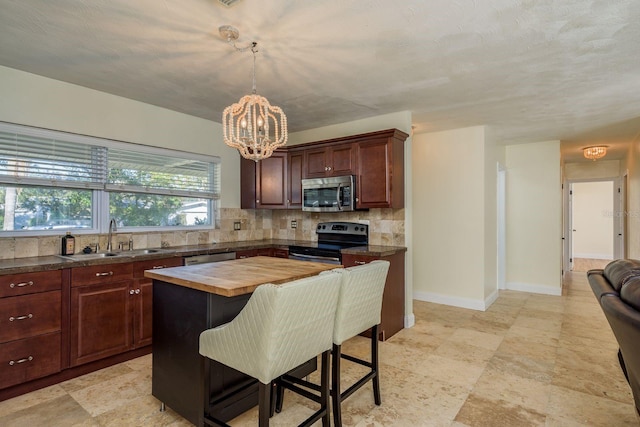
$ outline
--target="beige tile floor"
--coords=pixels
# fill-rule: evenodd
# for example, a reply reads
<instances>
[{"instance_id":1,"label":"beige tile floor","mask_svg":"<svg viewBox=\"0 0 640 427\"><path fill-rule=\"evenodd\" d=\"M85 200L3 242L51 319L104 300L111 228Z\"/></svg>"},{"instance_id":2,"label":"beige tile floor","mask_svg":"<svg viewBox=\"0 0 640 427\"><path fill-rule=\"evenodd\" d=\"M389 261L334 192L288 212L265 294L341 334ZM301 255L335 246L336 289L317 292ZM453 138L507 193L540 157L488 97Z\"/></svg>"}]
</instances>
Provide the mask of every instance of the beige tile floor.
<instances>
[{"instance_id":1,"label":"beige tile floor","mask_svg":"<svg viewBox=\"0 0 640 427\"><path fill-rule=\"evenodd\" d=\"M486 313L415 301L416 325L381 343L381 380L383 405L375 407L369 387L363 388L343 404L345 426L582 426L632 426L638 424L630 390L617 364L617 345L608 325L587 283L585 273L570 273L562 297L504 291ZM191 425L172 411L158 412L159 402L150 395L151 373L151 356L146 356L0 403L0 426L187 426ZM312 412L312 405L295 396L286 394L284 411L272 419L273 426L292 426ZM257 412L253 410L231 421L232 426L257 426ZM345 352L366 353L367 340L357 337L344 345ZM344 377L353 377L360 368L348 368Z\"/></svg>"}]
</instances>

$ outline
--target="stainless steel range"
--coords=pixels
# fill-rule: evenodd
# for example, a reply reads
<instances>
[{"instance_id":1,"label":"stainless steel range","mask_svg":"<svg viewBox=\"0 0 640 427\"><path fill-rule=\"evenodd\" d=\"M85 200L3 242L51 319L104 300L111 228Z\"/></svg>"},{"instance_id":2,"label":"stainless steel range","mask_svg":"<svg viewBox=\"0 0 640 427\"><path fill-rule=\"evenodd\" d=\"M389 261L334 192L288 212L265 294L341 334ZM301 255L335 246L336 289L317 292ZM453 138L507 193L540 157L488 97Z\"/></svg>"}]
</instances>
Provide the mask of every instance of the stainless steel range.
<instances>
[{"instance_id":1,"label":"stainless steel range","mask_svg":"<svg viewBox=\"0 0 640 427\"><path fill-rule=\"evenodd\" d=\"M289 258L294 259L334 264L341 264L341 257L340 250L344 248L367 245L368 243L368 225L364 224L347 222L326 222L317 224L316 232L318 236L317 244L312 244L303 246L289 245Z\"/></svg>"}]
</instances>

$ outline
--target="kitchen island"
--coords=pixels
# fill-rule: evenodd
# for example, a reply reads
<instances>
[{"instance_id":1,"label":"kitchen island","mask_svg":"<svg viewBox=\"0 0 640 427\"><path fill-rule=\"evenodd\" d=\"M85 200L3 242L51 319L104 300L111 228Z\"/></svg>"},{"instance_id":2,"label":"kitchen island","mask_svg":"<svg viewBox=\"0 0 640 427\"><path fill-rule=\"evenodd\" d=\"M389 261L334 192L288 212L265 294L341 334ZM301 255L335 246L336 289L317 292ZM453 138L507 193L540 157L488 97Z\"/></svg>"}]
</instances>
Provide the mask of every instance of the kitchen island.
<instances>
[{"instance_id":1,"label":"kitchen island","mask_svg":"<svg viewBox=\"0 0 640 427\"><path fill-rule=\"evenodd\" d=\"M269 283L278 284L318 274L323 271L333 269L335 265L268 257L254 257L214 263L146 271L144 276L153 279L153 358L152 395L194 424L201 425L205 407L214 417L226 421L231 419L257 404L257 381L237 371L213 361L207 364L199 354L199 336L202 331L230 322L242 309L255 289L262 284ZM298 368L298 375L305 375L316 369L315 360ZM243 389L242 393L227 397L230 390Z\"/></svg>"}]
</instances>

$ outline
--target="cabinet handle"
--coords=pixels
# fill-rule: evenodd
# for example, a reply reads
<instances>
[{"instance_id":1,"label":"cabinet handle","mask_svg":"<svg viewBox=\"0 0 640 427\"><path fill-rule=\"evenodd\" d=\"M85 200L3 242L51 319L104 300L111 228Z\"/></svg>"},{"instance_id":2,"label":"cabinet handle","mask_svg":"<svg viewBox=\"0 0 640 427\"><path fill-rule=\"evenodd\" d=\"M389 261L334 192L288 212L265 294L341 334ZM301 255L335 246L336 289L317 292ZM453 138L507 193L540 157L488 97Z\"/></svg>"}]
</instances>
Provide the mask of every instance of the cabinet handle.
<instances>
[{"instance_id":1,"label":"cabinet handle","mask_svg":"<svg viewBox=\"0 0 640 427\"><path fill-rule=\"evenodd\" d=\"M332 167L330 166L326 169L329 171L333 170L332 169Z\"/></svg>"},{"instance_id":2,"label":"cabinet handle","mask_svg":"<svg viewBox=\"0 0 640 427\"><path fill-rule=\"evenodd\" d=\"M9 361L9 365L12 366L33 360L33 356L29 356L26 358L20 359L16 361L13 360Z\"/></svg>"},{"instance_id":3,"label":"cabinet handle","mask_svg":"<svg viewBox=\"0 0 640 427\"><path fill-rule=\"evenodd\" d=\"M35 283L33 281L29 281L27 282L23 282L15 284L16 283L12 283L8 286L10 286L10 288L30 286L31 286Z\"/></svg>"},{"instance_id":4,"label":"cabinet handle","mask_svg":"<svg viewBox=\"0 0 640 427\"><path fill-rule=\"evenodd\" d=\"M364 261L354 261L354 263L358 265L363 265L367 263Z\"/></svg>"},{"instance_id":5,"label":"cabinet handle","mask_svg":"<svg viewBox=\"0 0 640 427\"><path fill-rule=\"evenodd\" d=\"M9 321L12 322L18 320L24 320L33 318L33 314L31 313L27 314L29 315L25 315L14 317L13 316L9 317Z\"/></svg>"},{"instance_id":6,"label":"cabinet handle","mask_svg":"<svg viewBox=\"0 0 640 427\"><path fill-rule=\"evenodd\" d=\"M135 291L132 289L129 291L130 295L134 295Z\"/></svg>"},{"instance_id":7,"label":"cabinet handle","mask_svg":"<svg viewBox=\"0 0 640 427\"><path fill-rule=\"evenodd\" d=\"M260 200L258 199L257 198L256 203L260 203Z\"/></svg>"},{"instance_id":8,"label":"cabinet handle","mask_svg":"<svg viewBox=\"0 0 640 427\"><path fill-rule=\"evenodd\" d=\"M136 289L135 292L136 295L141 293L141 290L140 289Z\"/></svg>"},{"instance_id":9,"label":"cabinet handle","mask_svg":"<svg viewBox=\"0 0 640 427\"><path fill-rule=\"evenodd\" d=\"M156 266L153 266L152 269L161 269L166 268L166 265L160 265Z\"/></svg>"},{"instance_id":10,"label":"cabinet handle","mask_svg":"<svg viewBox=\"0 0 640 427\"><path fill-rule=\"evenodd\" d=\"M326 165L324 168L325 171L328 171L328 167Z\"/></svg>"},{"instance_id":11,"label":"cabinet handle","mask_svg":"<svg viewBox=\"0 0 640 427\"><path fill-rule=\"evenodd\" d=\"M108 272L96 273L96 277L105 276L112 276L113 274L113 272L111 271Z\"/></svg>"},{"instance_id":12,"label":"cabinet handle","mask_svg":"<svg viewBox=\"0 0 640 427\"><path fill-rule=\"evenodd\" d=\"M243 259L245 259L249 257L245 255L242 255L238 258Z\"/></svg>"}]
</instances>

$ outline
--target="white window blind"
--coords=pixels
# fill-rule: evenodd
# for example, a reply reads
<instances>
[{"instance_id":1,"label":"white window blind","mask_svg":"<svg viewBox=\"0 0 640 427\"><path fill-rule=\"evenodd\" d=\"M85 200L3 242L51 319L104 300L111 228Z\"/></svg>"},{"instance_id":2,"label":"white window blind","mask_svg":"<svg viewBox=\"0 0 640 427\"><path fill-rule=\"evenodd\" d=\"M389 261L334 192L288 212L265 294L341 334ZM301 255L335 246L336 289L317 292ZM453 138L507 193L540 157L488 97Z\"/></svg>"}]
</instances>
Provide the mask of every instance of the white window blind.
<instances>
[{"instance_id":1,"label":"white window blind","mask_svg":"<svg viewBox=\"0 0 640 427\"><path fill-rule=\"evenodd\" d=\"M13 131L0 126L0 182L5 184L20 185L30 185L87 189L98 189L103 188L106 174L106 148L92 145L78 143L41 135L41 131Z\"/></svg>"},{"instance_id":2,"label":"white window blind","mask_svg":"<svg viewBox=\"0 0 640 427\"><path fill-rule=\"evenodd\" d=\"M217 162L210 162L201 160L202 156L190 155L186 153L175 152L167 153L159 149L152 153L119 148L108 148L108 175L106 187L107 191L116 191L146 193L217 199L219 195L218 175L217 170L219 166Z\"/></svg>"}]
</instances>

